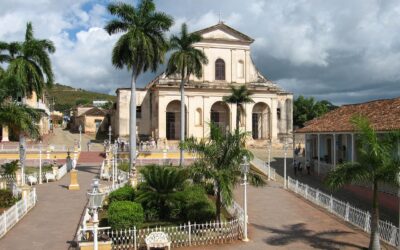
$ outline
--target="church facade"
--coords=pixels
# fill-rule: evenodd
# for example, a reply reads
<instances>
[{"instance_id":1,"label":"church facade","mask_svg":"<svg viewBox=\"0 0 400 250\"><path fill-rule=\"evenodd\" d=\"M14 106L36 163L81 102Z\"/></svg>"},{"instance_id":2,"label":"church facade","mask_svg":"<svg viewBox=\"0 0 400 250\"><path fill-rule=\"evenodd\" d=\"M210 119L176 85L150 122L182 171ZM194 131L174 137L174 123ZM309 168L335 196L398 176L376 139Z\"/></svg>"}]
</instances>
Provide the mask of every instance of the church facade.
<instances>
[{"instance_id":1,"label":"church facade","mask_svg":"<svg viewBox=\"0 0 400 250\"><path fill-rule=\"evenodd\" d=\"M285 138L291 137L292 127L292 111L293 95L266 78L258 71L252 60L250 46L254 40L242 33L222 23L218 24L196 32L202 36L202 40L194 46L203 51L207 56L209 63L203 66L202 78L190 77L189 83L185 85L186 126L186 135L201 138L209 136L209 123L214 122L224 131L234 131L236 127L236 119L237 105L223 102L223 97L231 94L231 86L246 85L251 92L254 103L239 104L240 120L239 126L242 131L248 131L251 136L250 144L265 143L271 139L273 143L279 143ZM179 88L180 76L166 76L164 72L154 79L143 88L138 88L136 93L137 109L137 129L138 137L142 140L147 140L151 137L157 140L175 141L180 139L180 93ZM117 102L114 112L112 125L115 135L121 137L129 137L129 118L130 88L120 88L116 90Z\"/></svg>"}]
</instances>

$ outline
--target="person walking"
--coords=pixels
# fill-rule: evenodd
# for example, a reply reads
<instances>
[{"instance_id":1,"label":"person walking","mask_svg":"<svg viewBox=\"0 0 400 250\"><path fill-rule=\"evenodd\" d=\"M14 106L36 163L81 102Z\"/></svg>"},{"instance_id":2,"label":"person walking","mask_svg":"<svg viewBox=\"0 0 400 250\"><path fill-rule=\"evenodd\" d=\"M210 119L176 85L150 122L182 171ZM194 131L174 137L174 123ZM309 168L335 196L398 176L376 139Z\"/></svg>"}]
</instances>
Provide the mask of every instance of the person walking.
<instances>
[{"instance_id":1,"label":"person walking","mask_svg":"<svg viewBox=\"0 0 400 250\"><path fill-rule=\"evenodd\" d=\"M298 163L298 167L297 167L300 175L302 176L302 165L300 160Z\"/></svg>"},{"instance_id":2,"label":"person walking","mask_svg":"<svg viewBox=\"0 0 400 250\"><path fill-rule=\"evenodd\" d=\"M295 159L293 163L294 175L297 176L297 162Z\"/></svg>"}]
</instances>

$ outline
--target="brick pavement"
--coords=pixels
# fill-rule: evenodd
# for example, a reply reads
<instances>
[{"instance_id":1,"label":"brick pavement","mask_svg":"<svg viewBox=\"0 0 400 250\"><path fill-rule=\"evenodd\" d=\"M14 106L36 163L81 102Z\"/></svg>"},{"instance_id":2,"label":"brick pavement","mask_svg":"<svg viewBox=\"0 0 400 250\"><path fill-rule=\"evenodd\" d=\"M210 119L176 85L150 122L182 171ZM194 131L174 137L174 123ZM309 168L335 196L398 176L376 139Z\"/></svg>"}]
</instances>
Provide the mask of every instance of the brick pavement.
<instances>
[{"instance_id":1,"label":"brick pavement","mask_svg":"<svg viewBox=\"0 0 400 250\"><path fill-rule=\"evenodd\" d=\"M185 250L193 249L224 250L238 250L291 249L362 249L368 247L368 235L362 232L326 213L292 193L283 189L279 183L271 182L268 187L260 188L249 187L249 234L250 242L244 243L239 241L232 244L183 248ZM237 200L241 203L242 191L240 187L235 193ZM385 246L382 249L390 249Z\"/></svg>"},{"instance_id":2,"label":"brick pavement","mask_svg":"<svg viewBox=\"0 0 400 250\"><path fill-rule=\"evenodd\" d=\"M0 250L49 250L68 249L70 243L74 238L81 215L87 200L86 193L89 188L93 177L99 172L99 167L82 166L78 166L78 179L81 190L77 191L69 191L67 187L70 181L69 173L59 181L36 186L38 195L38 203L17 225L0 240Z\"/></svg>"}]
</instances>

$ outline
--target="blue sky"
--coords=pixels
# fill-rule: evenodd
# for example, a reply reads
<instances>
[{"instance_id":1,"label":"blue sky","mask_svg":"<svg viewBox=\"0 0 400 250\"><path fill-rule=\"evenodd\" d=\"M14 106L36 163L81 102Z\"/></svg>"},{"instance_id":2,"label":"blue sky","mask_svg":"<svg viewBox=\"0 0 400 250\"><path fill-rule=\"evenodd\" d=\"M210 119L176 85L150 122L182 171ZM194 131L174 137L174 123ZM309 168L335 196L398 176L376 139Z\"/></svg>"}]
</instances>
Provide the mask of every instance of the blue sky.
<instances>
[{"instance_id":1,"label":"blue sky","mask_svg":"<svg viewBox=\"0 0 400 250\"><path fill-rule=\"evenodd\" d=\"M200 1L188 0L157 0L157 9L163 11L174 17L175 23L170 32L178 32L181 22L187 22L191 30L201 29L217 23L220 15L225 23L254 38L255 42L252 46L252 56L259 70L269 79L297 95L314 96L319 99L326 99L337 104L361 102L379 98L390 98L400 96L399 80L400 76L400 1L392 0L337 0L333 1L301 0L296 1L288 0L204 0ZM112 67L110 58L112 47L119 36L110 36L102 29L111 16L107 13L106 6L110 1L78 0L0 0L0 40L10 41L23 39L26 22L32 20L37 37L52 39L56 43L57 50L52 59L57 82L77 87L114 94L116 87L129 87L129 73ZM139 79L139 86L145 85L155 74L148 73Z\"/></svg>"}]
</instances>

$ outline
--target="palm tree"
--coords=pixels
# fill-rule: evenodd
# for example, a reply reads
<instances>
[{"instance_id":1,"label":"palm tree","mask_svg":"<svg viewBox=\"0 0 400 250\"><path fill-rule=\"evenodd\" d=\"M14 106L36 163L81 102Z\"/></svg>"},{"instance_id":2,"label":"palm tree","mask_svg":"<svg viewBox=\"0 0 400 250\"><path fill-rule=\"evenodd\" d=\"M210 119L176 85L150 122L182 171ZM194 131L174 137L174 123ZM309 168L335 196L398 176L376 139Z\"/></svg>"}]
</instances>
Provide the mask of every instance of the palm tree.
<instances>
[{"instance_id":1,"label":"palm tree","mask_svg":"<svg viewBox=\"0 0 400 250\"><path fill-rule=\"evenodd\" d=\"M147 207L155 207L159 212L160 219L167 219L170 213L171 207L178 203L181 199L179 191L182 191L185 182L188 178L187 171L183 169L153 165L149 165L141 169L140 171L145 181L139 187L137 200Z\"/></svg>"},{"instance_id":2,"label":"palm tree","mask_svg":"<svg viewBox=\"0 0 400 250\"><path fill-rule=\"evenodd\" d=\"M34 36L32 23L28 22L26 27L25 40L22 42L14 42L6 45L6 47L9 53L3 60L7 60L9 63L6 73L9 81L13 81L19 85L23 84L23 93L29 96L34 92L36 92L37 96L42 96L44 89L52 86L54 79L49 53L55 53L55 47L52 41L45 39L36 39ZM20 130L19 139L20 148L25 148L25 135L32 134L32 136L37 136L31 131L25 134L24 129ZM34 115L25 105L20 105L21 111L20 115ZM9 103L5 108L16 109L16 104ZM20 159L25 158L25 155L20 155ZM25 104L25 98L23 98L21 103ZM21 161L22 166L24 169L23 161ZM29 127L35 126L32 123ZM37 120L35 119L30 121L33 122ZM2 45L4 49L4 43Z\"/></svg>"},{"instance_id":3,"label":"palm tree","mask_svg":"<svg viewBox=\"0 0 400 250\"><path fill-rule=\"evenodd\" d=\"M150 0L142 0L137 8L125 3L112 3L108 5L109 12L117 18L108 22L104 29L111 35L122 32L124 32L115 45L112 52L112 63L116 68L121 69L125 67L131 71L131 88L130 111L130 173L135 170L136 152L136 80L140 74L149 70L155 72L164 59L167 48L167 42L164 36L164 32L168 31L173 23L173 19L164 13L155 11L155 4Z\"/></svg>"},{"instance_id":4,"label":"palm tree","mask_svg":"<svg viewBox=\"0 0 400 250\"><path fill-rule=\"evenodd\" d=\"M389 183L398 186L399 182L398 178L400 163L397 153L397 147L400 137L400 133L377 134L367 119L363 117L358 116L352 118L352 122L359 132L357 144L358 152L357 156L358 160L354 162L348 162L340 165L329 172L325 181L328 187L332 189L337 189L347 184L360 182L373 184L373 192L371 226L371 230L369 248L375 250L380 249L378 225L379 221L379 196L378 187L380 183Z\"/></svg>"},{"instance_id":5,"label":"palm tree","mask_svg":"<svg viewBox=\"0 0 400 250\"><path fill-rule=\"evenodd\" d=\"M180 140L182 144L185 139L185 111L184 88L185 83L187 83L191 75L195 75L199 79L202 75L202 64L208 64L208 59L203 51L195 48L194 44L201 41L201 36L196 33L188 33L187 27L186 23L182 23L181 29L180 36L173 35L170 40L170 49L174 50L167 64L166 73L168 76L174 74L179 74L181 78L180 88L181 98L181 135ZM182 166L184 162L183 152L183 148L181 148L180 153L180 165Z\"/></svg>"},{"instance_id":6,"label":"palm tree","mask_svg":"<svg viewBox=\"0 0 400 250\"><path fill-rule=\"evenodd\" d=\"M254 102L252 98L250 96L253 94L247 89L246 85L242 85L237 88L233 86L231 86L231 95L229 96L224 96L223 100L228 103L232 103L236 104L237 113L236 118L236 129L239 130L240 116L240 104L247 103L252 103Z\"/></svg>"},{"instance_id":7,"label":"palm tree","mask_svg":"<svg viewBox=\"0 0 400 250\"><path fill-rule=\"evenodd\" d=\"M233 190L236 185L240 183L241 179L241 163L244 156L251 158L253 154L244 147L247 134L238 132L232 133L229 132L225 134L216 124L210 124L210 138L198 140L193 137L187 139L181 146L190 151L196 154L196 161L190 169L193 180L205 183L212 181L216 189L216 218L219 222L222 205L228 205L232 202L233 196ZM265 184L265 180L261 175L250 169L249 176L250 185L260 186Z\"/></svg>"}]
</instances>

